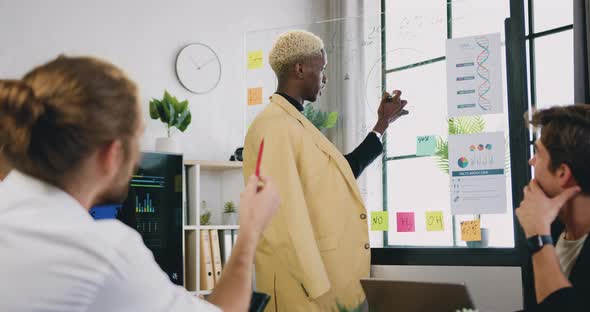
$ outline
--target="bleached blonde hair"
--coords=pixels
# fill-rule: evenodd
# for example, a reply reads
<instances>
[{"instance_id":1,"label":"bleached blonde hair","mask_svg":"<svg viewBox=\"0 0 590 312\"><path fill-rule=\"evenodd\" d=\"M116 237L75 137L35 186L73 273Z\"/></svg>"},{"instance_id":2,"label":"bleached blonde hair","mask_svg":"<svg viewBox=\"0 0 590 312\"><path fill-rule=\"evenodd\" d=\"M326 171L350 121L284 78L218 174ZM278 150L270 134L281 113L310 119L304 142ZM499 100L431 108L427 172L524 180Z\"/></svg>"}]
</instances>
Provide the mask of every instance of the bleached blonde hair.
<instances>
[{"instance_id":1,"label":"bleached blonde hair","mask_svg":"<svg viewBox=\"0 0 590 312\"><path fill-rule=\"evenodd\" d=\"M302 30L295 30L291 31L288 31L280 35L275 42L269 54L269 63L278 78L283 78L286 74L291 66L297 63L302 63L312 57L321 56L321 52L324 47L324 44L321 38L310 32Z\"/></svg>"}]
</instances>

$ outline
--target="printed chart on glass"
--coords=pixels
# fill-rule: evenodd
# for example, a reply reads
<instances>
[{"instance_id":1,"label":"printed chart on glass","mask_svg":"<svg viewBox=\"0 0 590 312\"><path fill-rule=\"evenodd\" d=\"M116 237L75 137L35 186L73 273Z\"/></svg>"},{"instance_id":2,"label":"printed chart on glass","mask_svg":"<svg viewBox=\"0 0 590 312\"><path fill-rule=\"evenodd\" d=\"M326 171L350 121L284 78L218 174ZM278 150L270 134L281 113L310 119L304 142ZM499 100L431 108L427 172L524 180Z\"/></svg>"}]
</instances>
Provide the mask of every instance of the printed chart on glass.
<instances>
[{"instance_id":1,"label":"printed chart on glass","mask_svg":"<svg viewBox=\"0 0 590 312\"><path fill-rule=\"evenodd\" d=\"M448 113L450 117L454 117L470 115L496 114L502 112L502 78L500 32L495 34L483 35L453 39L447 40L446 49L447 71L447 95Z\"/></svg>"},{"instance_id":2,"label":"printed chart on glass","mask_svg":"<svg viewBox=\"0 0 590 312\"><path fill-rule=\"evenodd\" d=\"M465 135L450 135L449 140L449 161L451 181L451 204L452 214L481 214L502 213L506 212L506 180L504 175L505 157L505 145L503 131L502 132L488 133Z\"/></svg>"}]
</instances>

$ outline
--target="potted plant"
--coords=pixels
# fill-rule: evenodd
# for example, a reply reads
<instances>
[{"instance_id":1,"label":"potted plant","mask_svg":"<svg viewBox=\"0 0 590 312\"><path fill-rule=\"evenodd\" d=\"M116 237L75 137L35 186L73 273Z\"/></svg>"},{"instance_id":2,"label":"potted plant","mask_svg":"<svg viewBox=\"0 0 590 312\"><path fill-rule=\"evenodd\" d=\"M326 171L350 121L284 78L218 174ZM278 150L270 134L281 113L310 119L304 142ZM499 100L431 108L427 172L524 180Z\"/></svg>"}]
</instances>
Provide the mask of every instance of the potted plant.
<instances>
[{"instance_id":1,"label":"potted plant","mask_svg":"<svg viewBox=\"0 0 590 312\"><path fill-rule=\"evenodd\" d=\"M362 304L354 308L348 308L344 306L337 303L337 312L359 312L363 311L363 306Z\"/></svg>"},{"instance_id":2,"label":"potted plant","mask_svg":"<svg viewBox=\"0 0 590 312\"><path fill-rule=\"evenodd\" d=\"M238 216L235 204L233 201L229 201L224 204L224 206L223 221L224 225L237 225L238 221Z\"/></svg>"},{"instance_id":3,"label":"potted plant","mask_svg":"<svg viewBox=\"0 0 590 312\"><path fill-rule=\"evenodd\" d=\"M338 112L324 112L318 109L317 110L313 108L312 104L308 103L304 109L303 114L314 126L320 130L333 128L336 124L339 116Z\"/></svg>"},{"instance_id":4,"label":"potted plant","mask_svg":"<svg viewBox=\"0 0 590 312\"><path fill-rule=\"evenodd\" d=\"M205 211L207 212L202 213L200 217L200 225L210 225L211 213L210 211Z\"/></svg>"},{"instance_id":5,"label":"potted plant","mask_svg":"<svg viewBox=\"0 0 590 312\"><path fill-rule=\"evenodd\" d=\"M205 200L203 200L201 204L201 210L202 212L200 216L200 225L210 225L211 215L211 210L210 212L207 208L207 204Z\"/></svg>"},{"instance_id":6,"label":"potted plant","mask_svg":"<svg viewBox=\"0 0 590 312\"><path fill-rule=\"evenodd\" d=\"M191 114L189 109L187 100L179 101L176 97L171 96L166 90L162 99L152 99L149 103L149 107L150 117L155 120L159 120L164 124L167 133L167 137L161 137L156 139L156 151L177 153L178 151L177 144L173 137L175 128L184 133L191 121Z\"/></svg>"}]
</instances>

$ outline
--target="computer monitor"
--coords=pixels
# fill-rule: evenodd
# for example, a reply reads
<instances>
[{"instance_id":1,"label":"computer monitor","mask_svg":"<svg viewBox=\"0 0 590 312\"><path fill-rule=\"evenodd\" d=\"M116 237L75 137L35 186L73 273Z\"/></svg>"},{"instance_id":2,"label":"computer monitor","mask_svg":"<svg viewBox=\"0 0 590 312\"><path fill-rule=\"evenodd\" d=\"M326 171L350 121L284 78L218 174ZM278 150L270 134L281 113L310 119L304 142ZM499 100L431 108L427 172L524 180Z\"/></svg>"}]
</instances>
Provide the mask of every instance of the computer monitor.
<instances>
[{"instance_id":1,"label":"computer monitor","mask_svg":"<svg viewBox=\"0 0 590 312\"><path fill-rule=\"evenodd\" d=\"M183 247L182 242L183 220L182 216L183 196L183 160L182 155L144 152L137 169L130 182L128 196L123 204L108 204L93 207L89 212L95 219L116 218L138 231L141 235L145 244L152 252L157 263L175 284L183 285Z\"/></svg>"}]
</instances>

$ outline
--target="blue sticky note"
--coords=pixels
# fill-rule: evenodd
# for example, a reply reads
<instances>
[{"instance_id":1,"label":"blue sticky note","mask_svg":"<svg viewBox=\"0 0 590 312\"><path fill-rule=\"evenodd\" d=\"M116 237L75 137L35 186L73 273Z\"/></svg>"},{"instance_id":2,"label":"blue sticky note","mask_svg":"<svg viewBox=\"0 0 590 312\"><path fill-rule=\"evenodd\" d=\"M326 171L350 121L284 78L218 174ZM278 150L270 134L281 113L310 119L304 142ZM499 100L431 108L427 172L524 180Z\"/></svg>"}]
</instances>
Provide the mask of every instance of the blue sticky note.
<instances>
[{"instance_id":1,"label":"blue sticky note","mask_svg":"<svg viewBox=\"0 0 590 312\"><path fill-rule=\"evenodd\" d=\"M436 136L432 135L430 136L418 136L417 139L417 143L416 156L430 156L434 154L436 150Z\"/></svg>"}]
</instances>

